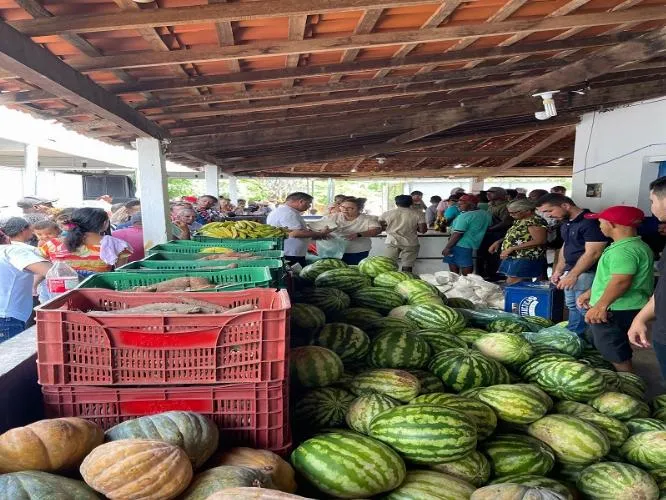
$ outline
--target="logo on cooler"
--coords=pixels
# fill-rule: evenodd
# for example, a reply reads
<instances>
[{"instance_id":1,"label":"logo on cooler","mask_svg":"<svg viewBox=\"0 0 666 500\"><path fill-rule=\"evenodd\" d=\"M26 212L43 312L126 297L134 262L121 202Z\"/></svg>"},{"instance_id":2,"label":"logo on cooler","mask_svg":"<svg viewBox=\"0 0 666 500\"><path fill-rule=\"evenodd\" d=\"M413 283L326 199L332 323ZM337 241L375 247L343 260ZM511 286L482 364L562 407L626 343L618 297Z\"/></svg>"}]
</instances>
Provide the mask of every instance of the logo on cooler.
<instances>
[{"instance_id":1,"label":"logo on cooler","mask_svg":"<svg viewBox=\"0 0 666 500\"><path fill-rule=\"evenodd\" d=\"M536 310L539 304L539 299L535 296L527 296L520 300L518 307L518 314L522 316L536 316Z\"/></svg>"}]
</instances>

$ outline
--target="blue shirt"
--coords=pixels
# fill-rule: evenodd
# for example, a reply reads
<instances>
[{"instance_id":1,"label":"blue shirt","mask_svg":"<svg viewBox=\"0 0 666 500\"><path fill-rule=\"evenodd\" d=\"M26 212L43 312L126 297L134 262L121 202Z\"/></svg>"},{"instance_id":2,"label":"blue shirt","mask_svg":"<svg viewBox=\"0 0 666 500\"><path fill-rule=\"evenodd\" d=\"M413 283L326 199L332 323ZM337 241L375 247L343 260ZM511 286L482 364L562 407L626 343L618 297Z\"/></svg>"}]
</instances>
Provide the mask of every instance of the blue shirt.
<instances>
[{"instance_id":1,"label":"blue shirt","mask_svg":"<svg viewBox=\"0 0 666 500\"><path fill-rule=\"evenodd\" d=\"M454 205L447 208L444 213L444 218L450 223L461 213L457 205Z\"/></svg>"},{"instance_id":2,"label":"blue shirt","mask_svg":"<svg viewBox=\"0 0 666 500\"><path fill-rule=\"evenodd\" d=\"M589 242L608 242L608 238L604 236L600 229L598 220L584 218L585 214L591 212L585 208L583 212L573 219L565 222L560 226L560 231L564 244L563 253L565 261L565 271L571 270L585 251L585 244ZM595 264L590 270L591 271L597 268Z\"/></svg>"},{"instance_id":3,"label":"blue shirt","mask_svg":"<svg viewBox=\"0 0 666 500\"><path fill-rule=\"evenodd\" d=\"M481 210L475 210L459 213L451 227L454 232L464 233L461 239L457 242L456 246L465 248L478 249L485 235L487 228L492 224L492 217L489 212Z\"/></svg>"}]
</instances>

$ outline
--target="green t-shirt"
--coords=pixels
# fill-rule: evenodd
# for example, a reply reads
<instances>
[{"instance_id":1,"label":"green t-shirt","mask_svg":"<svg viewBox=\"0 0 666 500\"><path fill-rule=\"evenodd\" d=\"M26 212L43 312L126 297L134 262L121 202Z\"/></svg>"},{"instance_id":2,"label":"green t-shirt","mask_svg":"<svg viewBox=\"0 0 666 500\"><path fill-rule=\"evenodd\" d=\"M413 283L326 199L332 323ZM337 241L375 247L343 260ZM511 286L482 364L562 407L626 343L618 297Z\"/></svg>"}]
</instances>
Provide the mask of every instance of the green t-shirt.
<instances>
[{"instance_id":1,"label":"green t-shirt","mask_svg":"<svg viewBox=\"0 0 666 500\"><path fill-rule=\"evenodd\" d=\"M590 303L594 305L602 296L613 275L633 275L631 286L621 297L611 304L609 310L637 310L642 308L648 301L654 290L653 253L648 245L644 243L640 237L636 236L624 239L613 243L605 249L598 263L594 281L592 286Z\"/></svg>"},{"instance_id":2,"label":"green t-shirt","mask_svg":"<svg viewBox=\"0 0 666 500\"><path fill-rule=\"evenodd\" d=\"M480 246L487 229L490 225L492 221L492 217L489 212L481 210L463 212L456 217L451 227L453 232L460 232L464 233L461 239L457 242L456 246L467 248L478 249Z\"/></svg>"}]
</instances>

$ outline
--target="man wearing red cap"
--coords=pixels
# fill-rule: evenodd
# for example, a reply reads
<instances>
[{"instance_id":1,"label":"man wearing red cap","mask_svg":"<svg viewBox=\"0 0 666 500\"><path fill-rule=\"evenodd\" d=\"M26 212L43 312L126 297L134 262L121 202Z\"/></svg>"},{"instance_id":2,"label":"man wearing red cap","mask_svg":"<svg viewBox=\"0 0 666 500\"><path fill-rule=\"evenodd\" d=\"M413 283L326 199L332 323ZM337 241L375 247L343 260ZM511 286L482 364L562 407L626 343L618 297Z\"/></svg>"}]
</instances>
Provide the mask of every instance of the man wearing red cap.
<instances>
[{"instance_id":1,"label":"man wearing red cap","mask_svg":"<svg viewBox=\"0 0 666 500\"><path fill-rule=\"evenodd\" d=\"M648 302L654 288L653 267L653 253L637 234L637 228L644 219L644 212L636 207L626 206L613 206L597 214L585 214L586 219L599 219L601 232L614 241L606 248L598 262L596 274L591 289L580 296L578 300L578 306L588 309L584 319L589 325L589 332L595 347L600 351L604 358L612 363L618 371L631 371L632 352L627 334L635 317Z\"/></svg>"}]
</instances>

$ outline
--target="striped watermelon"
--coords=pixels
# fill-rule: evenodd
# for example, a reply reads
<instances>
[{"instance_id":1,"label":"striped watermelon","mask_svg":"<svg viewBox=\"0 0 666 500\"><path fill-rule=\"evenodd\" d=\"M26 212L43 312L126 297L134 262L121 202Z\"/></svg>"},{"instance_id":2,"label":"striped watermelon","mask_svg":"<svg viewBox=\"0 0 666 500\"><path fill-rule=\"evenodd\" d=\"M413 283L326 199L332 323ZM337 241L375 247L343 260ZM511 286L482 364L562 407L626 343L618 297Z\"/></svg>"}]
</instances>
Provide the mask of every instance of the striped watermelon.
<instances>
[{"instance_id":1,"label":"striped watermelon","mask_svg":"<svg viewBox=\"0 0 666 500\"><path fill-rule=\"evenodd\" d=\"M528 474L547 475L553 468L555 464L555 455L552 449L543 442L532 437L520 434L499 434L484 442L480 446L482 451L489 457L495 477L500 477L518 474Z\"/></svg>"},{"instance_id":2,"label":"striped watermelon","mask_svg":"<svg viewBox=\"0 0 666 500\"><path fill-rule=\"evenodd\" d=\"M411 309L411 305L403 305L397 307L393 309L388 313L388 317L403 318L404 318L407 312L407 311Z\"/></svg>"},{"instance_id":3,"label":"striped watermelon","mask_svg":"<svg viewBox=\"0 0 666 500\"><path fill-rule=\"evenodd\" d=\"M504 319L498 319L493 321L488 324L487 329L490 332L497 332L512 333L521 334L525 330L525 326L520 322L512 320Z\"/></svg>"},{"instance_id":4,"label":"striped watermelon","mask_svg":"<svg viewBox=\"0 0 666 500\"><path fill-rule=\"evenodd\" d=\"M400 405L400 402L383 394L366 394L356 398L351 404L346 415L346 421L349 427L354 430L365 434L369 434L369 427L372 420L375 416L383 411Z\"/></svg>"},{"instance_id":5,"label":"striped watermelon","mask_svg":"<svg viewBox=\"0 0 666 500\"><path fill-rule=\"evenodd\" d=\"M415 279L414 275L410 273L398 271L389 271L380 274L375 277L373 281L374 286L378 287L394 289L399 283L406 280L410 280Z\"/></svg>"},{"instance_id":6,"label":"striped watermelon","mask_svg":"<svg viewBox=\"0 0 666 500\"><path fill-rule=\"evenodd\" d=\"M468 345L473 346L477 340L490 333L482 329L472 328L465 328L456 333L456 336L462 340Z\"/></svg>"},{"instance_id":7,"label":"striped watermelon","mask_svg":"<svg viewBox=\"0 0 666 500\"><path fill-rule=\"evenodd\" d=\"M631 435L637 434L641 432L654 431L666 431L666 422L652 418L634 418L625 422L625 423L629 430Z\"/></svg>"},{"instance_id":8,"label":"striped watermelon","mask_svg":"<svg viewBox=\"0 0 666 500\"><path fill-rule=\"evenodd\" d=\"M539 326L543 328L548 328L554 324L551 320L543 317L537 316L522 316L522 319L534 325Z\"/></svg>"},{"instance_id":9,"label":"striped watermelon","mask_svg":"<svg viewBox=\"0 0 666 500\"><path fill-rule=\"evenodd\" d=\"M532 347L522 336L511 333L498 333L488 333L477 340L474 345L485 356L495 359L501 363L513 366L522 364L529 360L532 355Z\"/></svg>"},{"instance_id":10,"label":"striped watermelon","mask_svg":"<svg viewBox=\"0 0 666 500\"><path fill-rule=\"evenodd\" d=\"M581 473L577 482L578 489L588 498L596 500L643 499L650 499L657 500L659 496L659 489L657 483L648 473L637 467L625 463L613 462L605 462L587 466Z\"/></svg>"},{"instance_id":11,"label":"striped watermelon","mask_svg":"<svg viewBox=\"0 0 666 500\"><path fill-rule=\"evenodd\" d=\"M409 404L429 404L443 406L459 411L468 416L475 423L477 430L477 437L479 441L487 438L494 432L497 425L497 416L495 412L489 405L471 398L452 394L438 393L422 394L413 399Z\"/></svg>"},{"instance_id":12,"label":"striped watermelon","mask_svg":"<svg viewBox=\"0 0 666 500\"><path fill-rule=\"evenodd\" d=\"M554 363L546 363L534 374L533 381L549 394L557 398L583 402L600 395L604 392L606 384L604 378L593 368L577 362L563 361Z\"/></svg>"},{"instance_id":13,"label":"striped watermelon","mask_svg":"<svg viewBox=\"0 0 666 500\"><path fill-rule=\"evenodd\" d=\"M457 333L465 327L465 318L458 312L454 309L443 305L437 305L425 304L423 305L417 305L407 312L406 318L414 322L422 329L437 329L449 333Z\"/></svg>"},{"instance_id":14,"label":"striped watermelon","mask_svg":"<svg viewBox=\"0 0 666 500\"><path fill-rule=\"evenodd\" d=\"M440 379L433 374L429 372L422 370L417 370L411 369L407 371L418 378L420 383L420 394L427 394L439 392L444 392L445 389L443 384Z\"/></svg>"},{"instance_id":15,"label":"striped watermelon","mask_svg":"<svg viewBox=\"0 0 666 500\"><path fill-rule=\"evenodd\" d=\"M605 382L605 390L608 391L621 392L621 380L616 371L600 368L595 368L598 373L604 378ZM581 360L578 361L581 362Z\"/></svg>"},{"instance_id":16,"label":"striped watermelon","mask_svg":"<svg viewBox=\"0 0 666 500\"><path fill-rule=\"evenodd\" d=\"M503 384L490 386L479 391L477 398L482 402L494 409L500 419L511 423L526 424L534 422L545 415L553 404L548 395L535 386L527 384Z\"/></svg>"},{"instance_id":17,"label":"striped watermelon","mask_svg":"<svg viewBox=\"0 0 666 500\"><path fill-rule=\"evenodd\" d=\"M317 333L325 324L326 318L323 312L315 306L308 304L295 303L291 305L290 318L290 327L292 347L296 347L309 344L313 335Z\"/></svg>"},{"instance_id":18,"label":"striped watermelon","mask_svg":"<svg viewBox=\"0 0 666 500\"><path fill-rule=\"evenodd\" d=\"M334 288L348 293L352 293L361 288L371 286L371 279L354 269L346 268L327 270L316 277L314 283L316 287Z\"/></svg>"},{"instance_id":19,"label":"striped watermelon","mask_svg":"<svg viewBox=\"0 0 666 500\"><path fill-rule=\"evenodd\" d=\"M328 318L332 318L345 309L349 307L350 303L350 297L345 293L339 290L331 288L318 288L306 291L302 296L302 302L314 305L323 311Z\"/></svg>"},{"instance_id":20,"label":"striped watermelon","mask_svg":"<svg viewBox=\"0 0 666 500\"><path fill-rule=\"evenodd\" d=\"M446 333L436 329L416 330L414 333L428 342L434 354L446 349L455 348L466 348L467 344L457 335Z\"/></svg>"},{"instance_id":21,"label":"striped watermelon","mask_svg":"<svg viewBox=\"0 0 666 500\"><path fill-rule=\"evenodd\" d=\"M294 407L294 417L300 428L318 429L330 427L338 427L345 423L345 417L354 397L350 392L341 388L329 387L310 390L298 400Z\"/></svg>"},{"instance_id":22,"label":"striped watermelon","mask_svg":"<svg viewBox=\"0 0 666 500\"><path fill-rule=\"evenodd\" d=\"M335 383L342 375L344 370L342 361L336 353L328 349L317 346L303 346L291 350L290 355L290 362L291 376L297 380L302 386L311 388L322 387Z\"/></svg>"},{"instance_id":23,"label":"striped watermelon","mask_svg":"<svg viewBox=\"0 0 666 500\"><path fill-rule=\"evenodd\" d=\"M569 415L549 414L528 426L528 434L544 442L552 448L558 461L567 464L590 464L599 460L609 452L610 444L606 435L595 426L577 417Z\"/></svg>"},{"instance_id":24,"label":"striped watermelon","mask_svg":"<svg viewBox=\"0 0 666 500\"><path fill-rule=\"evenodd\" d=\"M624 423L617 419L597 412L593 413L583 413L577 416L581 419L596 426L606 434L612 447L615 448L619 448L626 440L630 434L628 427Z\"/></svg>"},{"instance_id":25,"label":"striped watermelon","mask_svg":"<svg viewBox=\"0 0 666 500\"><path fill-rule=\"evenodd\" d=\"M444 300L440 297L429 292L418 292L410 295L407 299L407 303L414 306L417 305L426 305L430 304L437 305L443 305L445 304Z\"/></svg>"},{"instance_id":26,"label":"striped watermelon","mask_svg":"<svg viewBox=\"0 0 666 500\"><path fill-rule=\"evenodd\" d=\"M490 463L486 456L477 451L472 451L470 454L458 460L440 464L433 465L431 468L436 471L451 475L459 478L472 484L477 487L479 487L487 483L490 477L491 471Z\"/></svg>"},{"instance_id":27,"label":"striped watermelon","mask_svg":"<svg viewBox=\"0 0 666 500\"><path fill-rule=\"evenodd\" d=\"M428 366L428 370L438 376L447 388L457 392L476 387L484 387L501 383L503 379L508 379L508 373L501 365L485 357L481 353L468 349L454 348L441 351L432 358Z\"/></svg>"},{"instance_id":28,"label":"striped watermelon","mask_svg":"<svg viewBox=\"0 0 666 500\"><path fill-rule=\"evenodd\" d=\"M365 358L369 351L370 347L370 339L362 330L352 325L341 323L331 323L325 325L318 334L314 335L313 344L329 349L336 353L344 363L359 361Z\"/></svg>"},{"instance_id":29,"label":"striped watermelon","mask_svg":"<svg viewBox=\"0 0 666 500\"><path fill-rule=\"evenodd\" d=\"M501 499L510 500L567 500L570 495L562 495L550 489L539 487L533 487L519 484L507 483L501 484L492 484L479 489L470 497L470 500L497 500Z\"/></svg>"},{"instance_id":30,"label":"striped watermelon","mask_svg":"<svg viewBox=\"0 0 666 500\"><path fill-rule=\"evenodd\" d=\"M418 329L415 324L405 318L387 317L383 317L373 321L368 328L366 332L371 337L375 337L381 334L399 332L410 333L414 332Z\"/></svg>"},{"instance_id":31,"label":"striped watermelon","mask_svg":"<svg viewBox=\"0 0 666 500\"><path fill-rule=\"evenodd\" d=\"M436 464L459 459L474 450L477 440L476 427L465 414L442 406L422 404L410 404L389 409L377 415L370 424L370 435L399 451L407 460L419 464Z\"/></svg>"},{"instance_id":32,"label":"striped watermelon","mask_svg":"<svg viewBox=\"0 0 666 500\"><path fill-rule=\"evenodd\" d=\"M558 464L555 470L554 476L559 479L571 484L575 484L578 480L582 471L588 466L585 465L559 464Z\"/></svg>"},{"instance_id":33,"label":"striped watermelon","mask_svg":"<svg viewBox=\"0 0 666 500\"><path fill-rule=\"evenodd\" d=\"M662 394L664 395L659 395L655 397L651 400L650 405L654 412L655 411L664 408L666 408L666 394Z\"/></svg>"},{"instance_id":34,"label":"striped watermelon","mask_svg":"<svg viewBox=\"0 0 666 500\"><path fill-rule=\"evenodd\" d=\"M426 365L431 355L431 349L427 342L418 336L407 333L396 332L392 333L384 333L373 339L368 356L368 362L370 366L381 368L421 368Z\"/></svg>"},{"instance_id":35,"label":"striped watermelon","mask_svg":"<svg viewBox=\"0 0 666 500\"><path fill-rule=\"evenodd\" d=\"M455 298L447 298L447 304L449 307L456 308L469 309L471 310L476 309L474 303L467 299L453 297Z\"/></svg>"},{"instance_id":36,"label":"striped watermelon","mask_svg":"<svg viewBox=\"0 0 666 500\"><path fill-rule=\"evenodd\" d=\"M666 422L666 408L662 408L653 412L652 417L656 419L661 421Z\"/></svg>"},{"instance_id":37,"label":"striped watermelon","mask_svg":"<svg viewBox=\"0 0 666 500\"><path fill-rule=\"evenodd\" d=\"M623 393L613 392L606 392L590 400L589 404L601 413L611 416L623 421L635 418L644 418L649 417L649 408L647 404Z\"/></svg>"},{"instance_id":38,"label":"striped watermelon","mask_svg":"<svg viewBox=\"0 0 666 500\"><path fill-rule=\"evenodd\" d=\"M578 361L586 364L594 368L604 369L614 371L614 366L603 358L600 353L596 352L590 352L585 348L582 356L578 357Z\"/></svg>"},{"instance_id":39,"label":"striped watermelon","mask_svg":"<svg viewBox=\"0 0 666 500\"><path fill-rule=\"evenodd\" d=\"M471 495L476 489L473 485L459 478L446 474L432 470L412 470L407 473L406 480L397 488L384 497L387 500L454 500L469 499Z\"/></svg>"},{"instance_id":40,"label":"striped watermelon","mask_svg":"<svg viewBox=\"0 0 666 500\"><path fill-rule=\"evenodd\" d=\"M508 484L508 483L531 487L545 488L546 489L557 493L568 500L574 500L570 490L563 484L553 479L534 474L514 474L516 475L505 476L491 482L491 484Z\"/></svg>"},{"instance_id":41,"label":"striped watermelon","mask_svg":"<svg viewBox=\"0 0 666 500\"><path fill-rule=\"evenodd\" d=\"M618 376L620 379L620 387L622 392L631 396L637 399L643 399L648 384L638 375L628 372L618 372Z\"/></svg>"},{"instance_id":42,"label":"striped watermelon","mask_svg":"<svg viewBox=\"0 0 666 500\"><path fill-rule=\"evenodd\" d=\"M425 281L418 279L414 279L412 280L406 280L399 283L395 286L394 291L398 293L404 300L408 300L410 296L420 293L424 293L438 297L440 294L439 290L433 285Z\"/></svg>"},{"instance_id":43,"label":"striped watermelon","mask_svg":"<svg viewBox=\"0 0 666 500\"><path fill-rule=\"evenodd\" d=\"M331 269L344 268L348 266L342 261L338 259L333 259L328 258L324 259L321 259L307 266L303 267L299 274L300 278L313 282L322 273Z\"/></svg>"},{"instance_id":44,"label":"striped watermelon","mask_svg":"<svg viewBox=\"0 0 666 500\"><path fill-rule=\"evenodd\" d=\"M621 454L626 457L628 461L644 469L649 470L662 468L666 468L666 431L648 431L639 433L629 437L620 450Z\"/></svg>"},{"instance_id":45,"label":"striped watermelon","mask_svg":"<svg viewBox=\"0 0 666 500\"><path fill-rule=\"evenodd\" d=\"M554 407L554 413L578 416L582 414L589 413L598 413L596 409L589 405L573 401L567 400L561 400L556 403Z\"/></svg>"},{"instance_id":46,"label":"striped watermelon","mask_svg":"<svg viewBox=\"0 0 666 500\"><path fill-rule=\"evenodd\" d=\"M337 313L334 318L334 321L353 325L367 333L367 331L375 320L383 318L382 314L372 309L356 307L351 307Z\"/></svg>"},{"instance_id":47,"label":"striped watermelon","mask_svg":"<svg viewBox=\"0 0 666 500\"><path fill-rule=\"evenodd\" d=\"M360 307L367 307L375 310L383 314L387 314L393 309L403 304L403 300L401 296L391 290L381 288L367 287L359 290L352 294L352 301L355 306Z\"/></svg>"},{"instance_id":48,"label":"striped watermelon","mask_svg":"<svg viewBox=\"0 0 666 500\"><path fill-rule=\"evenodd\" d=\"M649 471L651 475L656 482L661 494L660 500L664 500L666 492L666 468L661 468L655 469Z\"/></svg>"},{"instance_id":49,"label":"striped watermelon","mask_svg":"<svg viewBox=\"0 0 666 500\"><path fill-rule=\"evenodd\" d=\"M386 369L374 369L362 372L355 377L350 386L353 393L357 395L361 395L371 393L376 393L383 394L403 402L408 402L419 394L420 390L420 383L417 377L404 370Z\"/></svg>"},{"instance_id":50,"label":"striped watermelon","mask_svg":"<svg viewBox=\"0 0 666 500\"><path fill-rule=\"evenodd\" d=\"M358 265L359 271L369 277L374 278L384 273L398 270L397 262L390 258L382 256L375 256L371 257L368 257L360 261Z\"/></svg>"},{"instance_id":51,"label":"striped watermelon","mask_svg":"<svg viewBox=\"0 0 666 500\"><path fill-rule=\"evenodd\" d=\"M520 367L518 371L521 377L526 380L531 381L536 373L540 370L540 366L544 363L554 361L575 361L575 358L567 354L556 352L551 353L541 354L535 356Z\"/></svg>"},{"instance_id":52,"label":"striped watermelon","mask_svg":"<svg viewBox=\"0 0 666 500\"><path fill-rule=\"evenodd\" d=\"M543 346L554 349L560 352L576 357L580 356L583 350L583 341L575 334L566 330L541 330L543 331L524 333L523 335L532 345Z\"/></svg>"},{"instance_id":53,"label":"striped watermelon","mask_svg":"<svg viewBox=\"0 0 666 500\"><path fill-rule=\"evenodd\" d=\"M296 448L291 456L291 461L295 469L313 485L321 491L336 498L365 498L374 496L398 487L403 481L406 475L405 465L401 457L388 446L367 436L349 431L335 431L319 435L306 441ZM368 470L368 464L372 464L372 469Z\"/></svg>"}]
</instances>

